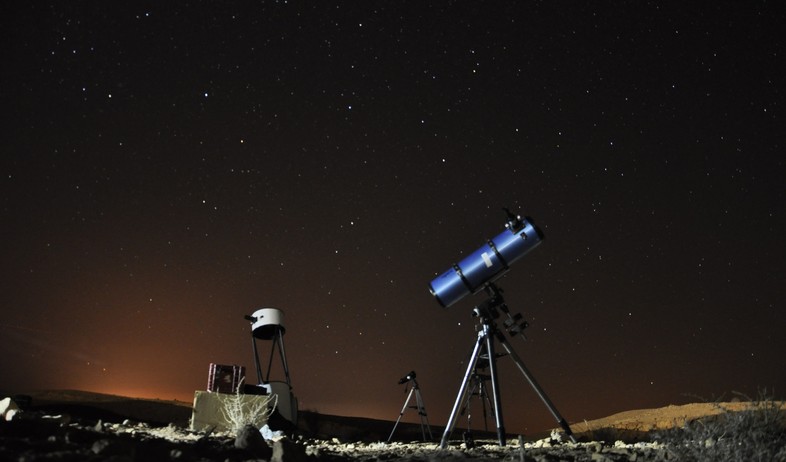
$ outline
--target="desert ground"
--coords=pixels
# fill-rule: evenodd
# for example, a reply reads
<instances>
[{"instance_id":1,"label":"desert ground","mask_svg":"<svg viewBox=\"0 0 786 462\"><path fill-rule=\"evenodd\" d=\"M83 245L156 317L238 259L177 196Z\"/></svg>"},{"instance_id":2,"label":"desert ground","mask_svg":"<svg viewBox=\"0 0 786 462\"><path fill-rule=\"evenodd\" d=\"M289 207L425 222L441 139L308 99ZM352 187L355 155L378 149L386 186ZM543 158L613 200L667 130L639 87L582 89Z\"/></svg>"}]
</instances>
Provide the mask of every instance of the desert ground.
<instances>
[{"instance_id":1,"label":"desert ground","mask_svg":"<svg viewBox=\"0 0 786 462\"><path fill-rule=\"evenodd\" d=\"M476 433L466 440L457 428L446 450L438 448L443 428L432 426L433 441L422 442L420 424L400 423L391 443L386 442L394 422L300 412L297 429L291 429L275 441L261 439L258 431L238 434L189 431L192 403L131 398L78 391L40 391L39 392L7 394L22 410L0 423L0 461L46 461L97 460L130 461L168 460L179 461L252 461L264 460L280 462L355 461L428 461L451 460L474 461L652 461L681 460L668 444L658 441L657 436L697 421L730 412L743 412L755 405L748 402L702 403L629 411L592 421L571 423L576 444L555 429L549 436L532 441L510 434L505 446L500 446L495 435ZM781 415L786 405L778 403ZM786 456L785 448L779 454Z\"/></svg>"}]
</instances>

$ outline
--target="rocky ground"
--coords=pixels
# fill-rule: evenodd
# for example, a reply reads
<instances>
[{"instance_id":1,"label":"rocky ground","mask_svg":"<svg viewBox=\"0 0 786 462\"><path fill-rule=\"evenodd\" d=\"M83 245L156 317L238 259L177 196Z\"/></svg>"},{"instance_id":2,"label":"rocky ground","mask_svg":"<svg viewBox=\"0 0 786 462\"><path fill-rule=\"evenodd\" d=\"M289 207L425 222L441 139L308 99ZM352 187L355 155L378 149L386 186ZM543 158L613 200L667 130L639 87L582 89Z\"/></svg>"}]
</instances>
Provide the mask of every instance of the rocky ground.
<instances>
[{"instance_id":1,"label":"rocky ground","mask_svg":"<svg viewBox=\"0 0 786 462\"><path fill-rule=\"evenodd\" d=\"M242 430L237 437L226 433L191 432L186 424L191 408L186 404L90 395L89 404L69 402L47 402L44 395L43 405L31 406L13 416L10 421L0 421L0 461L244 461L307 462L348 460L361 462L372 461L437 461L444 460L533 462L538 461L655 461L676 460L672 450L663 443L644 441L639 431L671 426L692 418L689 412L711 414L717 405L697 409L695 404L621 414L603 420L574 425L579 443L568 442L555 431L550 437L528 442L512 436L503 447L494 439L483 439L486 435L477 436L474 441L452 440L446 449L440 449L437 442L385 442L391 423L365 419L333 418L306 415L298 429L277 441L265 441L256 429ZM406 441L420 439L420 426L410 424L399 427L397 437ZM628 443L616 440L621 434ZM437 440L442 433L433 432Z\"/></svg>"},{"instance_id":2,"label":"rocky ground","mask_svg":"<svg viewBox=\"0 0 786 462\"><path fill-rule=\"evenodd\" d=\"M452 442L448 449L440 449L437 443L403 442L345 442L338 439L284 438L278 441L264 441L258 433L242 433L237 438L226 434L206 435L172 425L164 427L154 427L142 422L125 421L121 423L92 422L83 420L71 421L69 417L42 414L0 423L0 460L7 461L232 461L266 460L276 462L336 461L341 460L366 461L502 460L509 461L654 461L667 460L667 450L658 443L610 444L595 442L574 444L548 439L525 443L515 440L502 447L495 441L484 440L476 441L474 447L468 449L463 442Z\"/></svg>"}]
</instances>

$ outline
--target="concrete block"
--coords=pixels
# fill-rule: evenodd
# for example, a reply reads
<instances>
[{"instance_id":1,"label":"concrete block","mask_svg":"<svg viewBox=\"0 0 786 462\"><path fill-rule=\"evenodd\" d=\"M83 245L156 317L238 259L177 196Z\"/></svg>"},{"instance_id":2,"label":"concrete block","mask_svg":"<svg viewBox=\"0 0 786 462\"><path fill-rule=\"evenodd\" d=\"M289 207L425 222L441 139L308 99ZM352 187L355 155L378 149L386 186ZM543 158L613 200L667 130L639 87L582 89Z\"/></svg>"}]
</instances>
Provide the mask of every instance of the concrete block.
<instances>
[{"instance_id":1,"label":"concrete block","mask_svg":"<svg viewBox=\"0 0 786 462\"><path fill-rule=\"evenodd\" d=\"M243 408L250 411L254 406L258 406L269 400L268 410L275 402L275 400L270 400L268 395L255 395L239 394L241 395L204 391L195 391L193 408L190 429L196 431L206 431L212 429L215 431L226 431L231 430L232 424L227 420L222 411L226 407L226 403L230 400L235 400L239 399ZM258 424L260 427L266 423L266 420ZM269 415L270 411L264 414Z\"/></svg>"}]
</instances>

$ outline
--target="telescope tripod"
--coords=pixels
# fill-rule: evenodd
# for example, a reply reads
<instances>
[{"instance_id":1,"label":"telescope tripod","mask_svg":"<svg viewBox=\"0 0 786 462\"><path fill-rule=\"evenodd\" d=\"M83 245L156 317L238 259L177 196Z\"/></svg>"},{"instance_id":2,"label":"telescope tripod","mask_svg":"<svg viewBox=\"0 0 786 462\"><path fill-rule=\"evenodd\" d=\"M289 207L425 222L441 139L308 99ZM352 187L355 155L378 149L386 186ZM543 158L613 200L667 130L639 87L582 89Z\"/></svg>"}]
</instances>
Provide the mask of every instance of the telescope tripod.
<instances>
[{"instance_id":1,"label":"telescope tripod","mask_svg":"<svg viewBox=\"0 0 786 462\"><path fill-rule=\"evenodd\" d=\"M472 376L479 359L484 352L488 357L490 378L492 383L492 395L498 438L500 446L506 446L506 437L501 406L501 400L497 373L495 349L495 340L502 346L568 436L575 442L572 432L567 422L560 414L526 367L521 359L509 344L503 332L498 329L495 320L499 315L498 309L502 310L509 317L505 321L505 325L512 335L518 334L527 326L526 322L520 322L521 315L511 316L501 294L501 290L492 283L484 287L490 298L476 307L473 314L481 319L481 329L478 333L476 342L456 400L447 424L439 447L444 449L453 430L461 405L465 401Z\"/></svg>"},{"instance_id":2,"label":"telescope tripod","mask_svg":"<svg viewBox=\"0 0 786 462\"><path fill-rule=\"evenodd\" d=\"M387 442L390 442L397 427L406 410L414 393L416 400L416 408L420 417L422 438L424 442L432 440L433 438L427 416L420 390L417 380L413 377L411 380L413 384L406 399L399 415L388 439ZM426 428L428 430L429 440L426 439Z\"/></svg>"}]
</instances>

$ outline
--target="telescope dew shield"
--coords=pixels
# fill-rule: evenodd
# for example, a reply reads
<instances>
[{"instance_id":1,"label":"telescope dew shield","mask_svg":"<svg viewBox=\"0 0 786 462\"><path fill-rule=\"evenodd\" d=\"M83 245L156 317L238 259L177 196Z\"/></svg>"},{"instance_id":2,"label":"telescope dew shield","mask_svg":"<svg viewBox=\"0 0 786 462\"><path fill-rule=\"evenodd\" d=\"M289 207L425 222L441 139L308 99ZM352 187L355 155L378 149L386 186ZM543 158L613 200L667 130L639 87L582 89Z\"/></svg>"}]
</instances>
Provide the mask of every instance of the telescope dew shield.
<instances>
[{"instance_id":1,"label":"telescope dew shield","mask_svg":"<svg viewBox=\"0 0 786 462\"><path fill-rule=\"evenodd\" d=\"M507 229L484 245L436 278L430 284L430 290L440 305L447 308L468 294L477 292L486 284L492 282L503 275L513 263L541 243L542 233L524 218L518 230Z\"/></svg>"}]
</instances>

